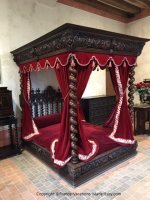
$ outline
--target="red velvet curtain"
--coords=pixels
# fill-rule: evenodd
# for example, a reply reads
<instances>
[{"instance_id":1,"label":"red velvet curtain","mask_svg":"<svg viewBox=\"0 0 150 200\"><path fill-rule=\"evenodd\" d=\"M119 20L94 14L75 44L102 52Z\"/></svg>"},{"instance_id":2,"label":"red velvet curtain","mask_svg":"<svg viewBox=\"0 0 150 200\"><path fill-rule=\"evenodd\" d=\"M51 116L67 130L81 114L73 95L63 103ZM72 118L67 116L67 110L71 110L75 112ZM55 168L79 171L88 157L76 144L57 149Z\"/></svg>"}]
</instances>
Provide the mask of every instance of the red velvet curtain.
<instances>
[{"instance_id":1,"label":"red velvet curtain","mask_svg":"<svg viewBox=\"0 0 150 200\"><path fill-rule=\"evenodd\" d=\"M22 74L22 84L23 90L22 95L23 93L22 102L23 103L22 110L22 138L29 141L32 139L33 141L34 136L39 134L39 133L32 118L32 115L29 102L30 102L30 92L31 84L30 77L30 73L24 73L26 74Z\"/></svg>"},{"instance_id":2,"label":"red velvet curtain","mask_svg":"<svg viewBox=\"0 0 150 200\"><path fill-rule=\"evenodd\" d=\"M110 70L111 77L116 94L117 102L116 100L116 105L110 117L104 126L112 128L112 131L109 137L122 145L126 145L133 144L134 142L133 132L132 127L131 119L129 113L127 101L126 92L127 85L129 73L130 66L127 65L127 62L125 66L123 64L120 66L114 65L113 63L113 66L109 68Z\"/></svg>"},{"instance_id":3,"label":"red velvet curtain","mask_svg":"<svg viewBox=\"0 0 150 200\"><path fill-rule=\"evenodd\" d=\"M63 67L62 65L59 69L55 69L56 74L62 94L64 101L62 116L60 132L58 138L55 138L51 145L53 150L52 155L54 162L57 166L62 166L67 162L68 162L71 157L70 152L71 152L70 145L69 115L69 74L68 70L68 66ZM80 101L83 93L87 84L88 80L92 70L91 63L87 66L83 66L85 67L79 66L75 66L78 72L77 79L77 98L78 103L77 110L78 114L79 142L78 140L79 149L78 149L80 153L89 154L92 150L93 146L89 142L82 125L82 120L84 120L82 109L80 105ZM54 144L55 142L55 146L54 148Z\"/></svg>"},{"instance_id":4,"label":"red velvet curtain","mask_svg":"<svg viewBox=\"0 0 150 200\"><path fill-rule=\"evenodd\" d=\"M80 104L78 104L78 125L79 135L79 139L78 143L79 147L78 152L79 150L79 159L86 161L87 161L93 157L96 152L96 148L94 151L94 146L96 146L95 142L88 137L90 136L86 133L89 131L88 127L84 125L84 116ZM78 69L77 87L77 95L78 101L79 103L86 87L88 81L91 73L92 71L92 62L91 62L85 67L79 66Z\"/></svg>"},{"instance_id":5,"label":"red velvet curtain","mask_svg":"<svg viewBox=\"0 0 150 200\"><path fill-rule=\"evenodd\" d=\"M69 71L68 70L69 66L60 66L59 68L55 68L55 71L57 79L59 83L60 88L64 102L63 103L63 107L61 121L60 128L60 132L57 139L55 137L51 145L52 155L53 160L54 158L54 163L58 166L62 166L66 164L70 159L71 158L70 153L70 141L69 116L69 73L68 75Z\"/></svg>"}]
</instances>

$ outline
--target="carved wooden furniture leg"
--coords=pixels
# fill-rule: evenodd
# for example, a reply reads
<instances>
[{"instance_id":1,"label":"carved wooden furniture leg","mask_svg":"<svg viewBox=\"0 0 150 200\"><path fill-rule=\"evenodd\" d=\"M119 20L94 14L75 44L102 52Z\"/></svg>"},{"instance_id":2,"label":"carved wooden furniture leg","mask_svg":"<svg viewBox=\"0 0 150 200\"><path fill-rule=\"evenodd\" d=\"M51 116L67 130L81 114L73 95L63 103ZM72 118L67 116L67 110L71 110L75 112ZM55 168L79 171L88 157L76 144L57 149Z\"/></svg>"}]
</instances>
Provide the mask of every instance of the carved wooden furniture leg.
<instances>
[{"instance_id":1,"label":"carved wooden furniture leg","mask_svg":"<svg viewBox=\"0 0 150 200\"><path fill-rule=\"evenodd\" d=\"M129 76L129 83L128 81L129 85L128 90L129 90L128 95L128 102L129 104L128 105L132 121L133 121L133 114L134 108L133 110L134 102L134 84L135 78L134 77L135 73L134 68L135 70L135 67L131 67L130 69Z\"/></svg>"},{"instance_id":2,"label":"carved wooden furniture leg","mask_svg":"<svg viewBox=\"0 0 150 200\"><path fill-rule=\"evenodd\" d=\"M10 119L9 122L9 128L10 136L11 146L13 149L14 146L13 137L12 124Z\"/></svg>"},{"instance_id":3,"label":"carved wooden furniture leg","mask_svg":"<svg viewBox=\"0 0 150 200\"><path fill-rule=\"evenodd\" d=\"M69 68L70 75L69 76L69 82L70 80L69 87L70 91L69 92L69 104L70 110L69 108L70 119L69 117L70 123L70 129L71 143L71 147L72 163L78 163L78 159L77 144L78 138L77 133L78 135L77 116L77 94L76 96L77 88L77 71L75 67L75 64L74 59L75 58L71 57L71 64Z\"/></svg>"},{"instance_id":4,"label":"carved wooden furniture leg","mask_svg":"<svg viewBox=\"0 0 150 200\"><path fill-rule=\"evenodd\" d=\"M18 133L17 123L17 119L15 118L11 119L13 120L15 131L14 129L15 133L15 141L17 152L18 153L20 154L22 151L22 147L20 139L20 135Z\"/></svg>"}]
</instances>

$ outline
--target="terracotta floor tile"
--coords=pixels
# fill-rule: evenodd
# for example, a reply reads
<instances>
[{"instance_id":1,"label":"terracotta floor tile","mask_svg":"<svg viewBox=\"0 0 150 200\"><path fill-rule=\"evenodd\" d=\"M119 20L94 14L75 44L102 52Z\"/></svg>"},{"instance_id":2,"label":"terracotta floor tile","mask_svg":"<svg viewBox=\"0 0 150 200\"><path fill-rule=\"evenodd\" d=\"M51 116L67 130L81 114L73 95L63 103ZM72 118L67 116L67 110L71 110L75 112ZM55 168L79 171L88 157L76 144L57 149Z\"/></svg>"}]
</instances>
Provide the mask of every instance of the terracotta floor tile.
<instances>
[{"instance_id":1,"label":"terracotta floor tile","mask_svg":"<svg viewBox=\"0 0 150 200\"><path fill-rule=\"evenodd\" d=\"M113 199L118 200L150 200L150 136L145 136L140 135L135 138L139 140L138 147L138 153L133 157L125 161L110 169L106 172L94 178L88 182L76 188L72 187L62 179L52 170L46 165L39 160L27 151L24 151L21 155L6 159L0 161L0 200L51 200L49 199L55 200L59 199L66 200L70 197L62 195L65 193L76 193L80 194L89 193L91 194L90 198L84 195L76 197L76 196L71 197L74 200L99 200L98 196L92 195L101 192L112 193L117 192L122 194L113 198ZM105 195L99 199L105 200L109 200L109 196ZM47 192L51 193L54 192L53 196L43 195ZM57 197L57 192L61 192L63 194Z\"/></svg>"}]
</instances>

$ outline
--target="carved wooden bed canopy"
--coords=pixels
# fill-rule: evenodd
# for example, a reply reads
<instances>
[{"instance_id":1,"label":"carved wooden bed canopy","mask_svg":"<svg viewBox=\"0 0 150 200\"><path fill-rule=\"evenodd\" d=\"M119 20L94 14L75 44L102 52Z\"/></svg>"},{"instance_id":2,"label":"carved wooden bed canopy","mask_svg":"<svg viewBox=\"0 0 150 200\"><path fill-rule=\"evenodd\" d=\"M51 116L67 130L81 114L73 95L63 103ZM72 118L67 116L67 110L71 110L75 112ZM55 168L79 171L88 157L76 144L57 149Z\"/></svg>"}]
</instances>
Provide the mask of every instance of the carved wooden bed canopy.
<instances>
[{"instance_id":1,"label":"carved wooden bed canopy","mask_svg":"<svg viewBox=\"0 0 150 200\"><path fill-rule=\"evenodd\" d=\"M134 37L116 33L75 25L70 24L65 24L60 27L41 37L11 52L14 56L14 60L19 67L21 78L21 92L24 98L23 103L23 120L22 138L28 141L32 141L42 133L38 130L32 117L29 104L30 100L30 72L35 71L46 70L50 68L54 69L58 80L63 99L63 108L59 131L56 131L58 135L54 135L51 139L49 146L51 146L50 153L53 161L57 167L62 167L59 172L73 185L77 185L89 178L89 176L96 174L105 167L111 164L116 160L119 160L136 152L136 141L134 140L130 116L133 111L134 68L136 64L136 58L140 55L143 48L148 39ZM116 92L117 100L116 105L110 117L104 127L93 126L85 122L80 104L80 100L91 72L91 71L98 67L102 69L109 68L114 87ZM126 98L126 88L129 84L128 104ZM101 147L103 146L102 141L107 143L107 148L102 151Z\"/></svg>"},{"instance_id":2,"label":"carved wooden bed canopy","mask_svg":"<svg viewBox=\"0 0 150 200\"><path fill-rule=\"evenodd\" d=\"M130 55L139 56L145 44L149 39L135 37L117 33L102 30L91 28L81 26L67 23L54 30L47 34L21 47L11 52L14 56L14 60L18 65L29 62L37 60L62 53L70 52L74 51L102 53L112 55Z\"/></svg>"}]
</instances>

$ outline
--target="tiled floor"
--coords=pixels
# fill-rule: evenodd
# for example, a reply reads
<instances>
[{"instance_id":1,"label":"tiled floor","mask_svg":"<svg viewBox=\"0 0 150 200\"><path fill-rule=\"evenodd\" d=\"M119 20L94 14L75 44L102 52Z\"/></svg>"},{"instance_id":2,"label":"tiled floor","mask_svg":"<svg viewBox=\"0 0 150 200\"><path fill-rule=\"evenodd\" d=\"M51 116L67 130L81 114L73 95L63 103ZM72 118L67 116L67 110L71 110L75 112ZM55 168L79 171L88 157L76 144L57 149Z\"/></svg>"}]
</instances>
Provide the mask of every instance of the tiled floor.
<instances>
[{"instance_id":1,"label":"tiled floor","mask_svg":"<svg viewBox=\"0 0 150 200\"><path fill-rule=\"evenodd\" d=\"M137 140L139 141L138 154L113 168L106 172L98 176L90 181L75 189L70 186L50 169L49 167L45 165L35 157L28 152L29 151L24 151L21 155L6 159L0 161L0 200L34 200L36 199L41 200L50 199L54 200L58 199L65 200L69 199L74 200L107 200L111 199L120 200L150 200L150 136L137 136Z\"/></svg>"}]
</instances>

